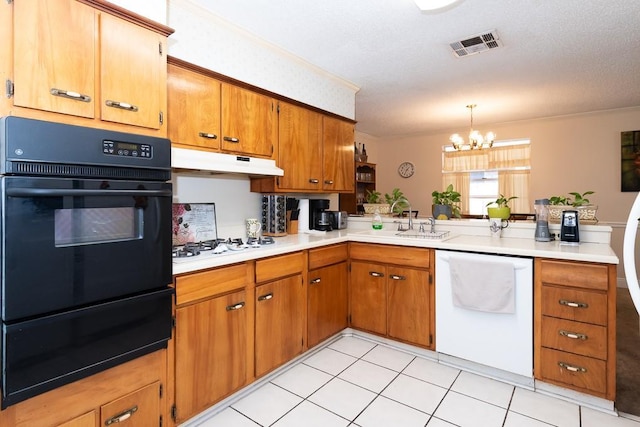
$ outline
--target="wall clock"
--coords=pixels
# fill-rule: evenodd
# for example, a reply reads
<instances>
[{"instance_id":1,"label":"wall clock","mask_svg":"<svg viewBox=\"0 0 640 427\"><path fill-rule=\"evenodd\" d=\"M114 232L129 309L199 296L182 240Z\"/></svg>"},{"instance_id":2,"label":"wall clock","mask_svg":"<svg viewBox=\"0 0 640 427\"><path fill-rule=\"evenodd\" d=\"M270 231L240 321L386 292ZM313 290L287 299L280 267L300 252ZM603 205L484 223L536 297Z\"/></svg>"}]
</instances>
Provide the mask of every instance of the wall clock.
<instances>
[{"instance_id":1,"label":"wall clock","mask_svg":"<svg viewBox=\"0 0 640 427\"><path fill-rule=\"evenodd\" d=\"M398 170L399 175L404 178L408 178L412 176L414 174L415 170L413 163L409 162L404 162L399 165Z\"/></svg>"}]
</instances>

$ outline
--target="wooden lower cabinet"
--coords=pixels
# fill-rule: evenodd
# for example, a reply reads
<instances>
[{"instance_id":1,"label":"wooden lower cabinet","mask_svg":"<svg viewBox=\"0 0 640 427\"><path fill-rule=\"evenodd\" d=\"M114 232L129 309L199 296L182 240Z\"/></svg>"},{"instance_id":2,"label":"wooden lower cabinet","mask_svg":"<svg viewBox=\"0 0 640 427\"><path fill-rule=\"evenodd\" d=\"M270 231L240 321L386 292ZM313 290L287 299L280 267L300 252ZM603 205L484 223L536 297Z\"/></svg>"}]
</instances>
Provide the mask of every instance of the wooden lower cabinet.
<instances>
[{"instance_id":1,"label":"wooden lower cabinet","mask_svg":"<svg viewBox=\"0 0 640 427\"><path fill-rule=\"evenodd\" d=\"M261 376L290 360L302 353L304 345L303 337L305 325L304 320L305 298L302 274L296 275L270 282L256 287L255 342L255 371L256 377Z\"/></svg>"},{"instance_id":2,"label":"wooden lower cabinet","mask_svg":"<svg viewBox=\"0 0 640 427\"><path fill-rule=\"evenodd\" d=\"M175 393L174 408L175 422L182 422L206 409L250 382L253 378L251 361L252 357L252 299L247 296L252 292L250 276L251 270L248 264L242 263L177 277L176 288L175 330L173 341L175 358L174 385Z\"/></svg>"},{"instance_id":3,"label":"wooden lower cabinet","mask_svg":"<svg viewBox=\"0 0 640 427\"><path fill-rule=\"evenodd\" d=\"M415 248L387 245L350 243L350 270L349 283L350 323L352 327L427 348L434 349L435 317L435 293L433 281L434 258L432 249Z\"/></svg>"},{"instance_id":4,"label":"wooden lower cabinet","mask_svg":"<svg viewBox=\"0 0 640 427\"><path fill-rule=\"evenodd\" d=\"M100 426L109 426L115 424L119 426L144 427L157 427L160 422L158 415L160 408L160 383L156 382L102 406L100 410Z\"/></svg>"},{"instance_id":5,"label":"wooden lower cabinet","mask_svg":"<svg viewBox=\"0 0 640 427\"><path fill-rule=\"evenodd\" d=\"M534 371L536 379L610 400L615 400L616 304L616 265L546 259L535 259L534 313L535 317L534 344Z\"/></svg>"},{"instance_id":6,"label":"wooden lower cabinet","mask_svg":"<svg viewBox=\"0 0 640 427\"><path fill-rule=\"evenodd\" d=\"M308 321L307 325L308 347L312 347L342 330L348 326L348 247L346 243L308 251L309 252L308 295L307 313Z\"/></svg>"},{"instance_id":7,"label":"wooden lower cabinet","mask_svg":"<svg viewBox=\"0 0 640 427\"><path fill-rule=\"evenodd\" d=\"M246 384L247 380L246 346L247 346L248 322L246 311L246 291L242 291L211 298L201 302L176 309L176 329L175 333L176 353L176 381L175 385L176 395L177 420L182 421L202 411Z\"/></svg>"},{"instance_id":8,"label":"wooden lower cabinet","mask_svg":"<svg viewBox=\"0 0 640 427\"><path fill-rule=\"evenodd\" d=\"M166 395L163 391L166 387L167 350L159 350L94 375L63 386L8 407L0 412L0 426L15 427L49 427L53 426L76 427L97 427L106 425L107 420L114 420L110 425L137 427L155 427L167 422L169 418L166 402Z\"/></svg>"}]
</instances>

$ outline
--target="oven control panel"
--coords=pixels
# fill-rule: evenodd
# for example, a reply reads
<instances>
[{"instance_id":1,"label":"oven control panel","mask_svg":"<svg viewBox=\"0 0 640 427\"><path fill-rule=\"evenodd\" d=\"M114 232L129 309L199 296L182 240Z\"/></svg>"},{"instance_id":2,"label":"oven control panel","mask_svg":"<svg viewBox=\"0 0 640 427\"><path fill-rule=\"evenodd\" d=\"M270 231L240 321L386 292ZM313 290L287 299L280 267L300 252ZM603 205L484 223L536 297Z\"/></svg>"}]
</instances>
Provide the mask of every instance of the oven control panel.
<instances>
[{"instance_id":1,"label":"oven control panel","mask_svg":"<svg viewBox=\"0 0 640 427\"><path fill-rule=\"evenodd\" d=\"M133 157L152 158L152 145L109 140L103 140L103 154L109 155Z\"/></svg>"}]
</instances>

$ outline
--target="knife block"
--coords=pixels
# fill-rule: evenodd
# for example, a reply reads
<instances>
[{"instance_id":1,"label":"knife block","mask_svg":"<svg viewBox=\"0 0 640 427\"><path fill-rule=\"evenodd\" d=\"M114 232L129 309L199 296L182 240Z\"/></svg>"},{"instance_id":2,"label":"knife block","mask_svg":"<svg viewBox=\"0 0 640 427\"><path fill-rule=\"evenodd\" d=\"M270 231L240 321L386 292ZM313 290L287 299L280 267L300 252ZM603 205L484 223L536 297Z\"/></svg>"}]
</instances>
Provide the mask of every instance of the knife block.
<instances>
[{"instance_id":1,"label":"knife block","mask_svg":"<svg viewBox=\"0 0 640 427\"><path fill-rule=\"evenodd\" d=\"M283 236L287 234L286 201L286 196L275 194L264 194L262 197L262 234L266 236Z\"/></svg>"}]
</instances>

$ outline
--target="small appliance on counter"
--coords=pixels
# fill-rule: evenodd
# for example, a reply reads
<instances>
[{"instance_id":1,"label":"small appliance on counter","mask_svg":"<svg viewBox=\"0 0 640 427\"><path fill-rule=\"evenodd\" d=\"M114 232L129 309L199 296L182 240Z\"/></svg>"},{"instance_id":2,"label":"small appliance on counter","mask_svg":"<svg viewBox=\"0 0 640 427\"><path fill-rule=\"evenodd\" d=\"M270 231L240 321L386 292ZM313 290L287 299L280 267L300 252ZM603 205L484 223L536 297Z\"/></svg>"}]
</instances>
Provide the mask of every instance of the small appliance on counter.
<instances>
[{"instance_id":1,"label":"small appliance on counter","mask_svg":"<svg viewBox=\"0 0 640 427\"><path fill-rule=\"evenodd\" d=\"M329 199L311 199L309 202L309 228L314 230L325 231L332 231L332 213L328 211L330 203Z\"/></svg>"},{"instance_id":2,"label":"small appliance on counter","mask_svg":"<svg viewBox=\"0 0 640 427\"><path fill-rule=\"evenodd\" d=\"M561 226L560 239L562 242L577 243L579 242L579 228L578 211L574 210L566 210L562 212L561 222Z\"/></svg>"},{"instance_id":3,"label":"small appliance on counter","mask_svg":"<svg viewBox=\"0 0 640 427\"><path fill-rule=\"evenodd\" d=\"M287 234L286 226L287 202L287 198L285 195L275 194L264 194L262 197L262 234L265 236L283 236Z\"/></svg>"},{"instance_id":4,"label":"small appliance on counter","mask_svg":"<svg viewBox=\"0 0 640 427\"><path fill-rule=\"evenodd\" d=\"M548 242L552 240L551 234L550 234L548 222L549 222L549 199L535 199L534 205L536 216L535 241Z\"/></svg>"},{"instance_id":5,"label":"small appliance on counter","mask_svg":"<svg viewBox=\"0 0 640 427\"><path fill-rule=\"evenodd\" d=\"M345 211L330 211L331 215L331 225L333 230L343 229L347 228L347 221L348 213Z\"/></svg>"}]
</instances>

